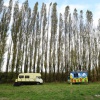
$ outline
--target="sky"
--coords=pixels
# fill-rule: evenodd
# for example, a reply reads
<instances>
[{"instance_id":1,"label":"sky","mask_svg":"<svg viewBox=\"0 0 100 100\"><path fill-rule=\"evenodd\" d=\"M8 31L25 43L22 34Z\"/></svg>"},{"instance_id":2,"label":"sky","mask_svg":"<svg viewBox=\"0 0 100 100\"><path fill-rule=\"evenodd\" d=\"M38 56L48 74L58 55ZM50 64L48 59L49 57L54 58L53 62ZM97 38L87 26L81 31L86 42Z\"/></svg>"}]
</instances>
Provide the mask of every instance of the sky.
<instances>
[{"instance_id":1,"label":"sky","mask_svg":"<svg viewBox=\"0 0 100 100\"><path fill-rule=\"evenodd\" d=\"M93 15L93 22L95 26L97 25L98 21L98 20L100 17L100 0L28 0L29 4L29 6L33 9L35 3L38 2L39 4L39 8L41 8L43 2L47 4L47 7L52 1L52 3L56 2L57 4L57 8L59 13L62 12L60 13L64 13L65 8L66 6L70 6L70 12L72 13L75 8L78 10L79 13L81 9L82 11L83 9L84 15L85 16L87 10L88 10L92 11ZM21 7L21 4L26 0L18 0ZM7 4L8 6L8 1L10 0L4 0L6 6ZM12 0L15 1L17 0Z\"/></svg>"}]
</instances>

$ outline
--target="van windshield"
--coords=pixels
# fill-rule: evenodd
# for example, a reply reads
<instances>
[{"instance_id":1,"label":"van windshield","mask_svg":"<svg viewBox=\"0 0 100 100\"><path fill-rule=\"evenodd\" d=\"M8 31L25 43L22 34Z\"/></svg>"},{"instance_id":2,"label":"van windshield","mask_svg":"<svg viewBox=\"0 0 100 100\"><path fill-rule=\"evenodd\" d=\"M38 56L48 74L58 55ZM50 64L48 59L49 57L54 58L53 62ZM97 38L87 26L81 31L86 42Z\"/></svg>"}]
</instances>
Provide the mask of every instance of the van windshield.
<instances>
[{"instance_id":1,"label":"van windshield","mask_svg":"<svg viewBox=\"0 0 100 100\"><path fill-rule=\"evenodd\" d=\"M41 79L41 76L35 76L40 79Z\"/></svg>"}]
</instances>

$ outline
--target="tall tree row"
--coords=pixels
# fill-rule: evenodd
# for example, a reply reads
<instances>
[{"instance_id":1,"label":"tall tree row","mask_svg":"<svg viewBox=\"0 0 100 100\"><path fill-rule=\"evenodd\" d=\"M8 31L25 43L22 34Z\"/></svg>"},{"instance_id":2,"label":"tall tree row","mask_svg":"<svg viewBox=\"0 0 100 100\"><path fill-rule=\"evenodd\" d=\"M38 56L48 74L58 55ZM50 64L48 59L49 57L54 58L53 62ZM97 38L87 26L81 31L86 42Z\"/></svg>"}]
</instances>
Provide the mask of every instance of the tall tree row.
<instances>
[{"instance_id":1,"label":"tall tree row","mask_svg":"<svg viewBox=\"0 0 100 100\"><path fill-rule=\"evenodd\" d=\"M40 9L38 2L36 2L32 10L29 6L28 0L25 0L20 8L19 5L18 1L14 2L15 3L11 2L14 0L9 0L9 6L7 7L2 4L4 4L3 0L0 0L0 72L4 71L7 73L11 72L12 74L12 79L15 72L16 75L21 72L27 73L28 72L32 73L39 72L41 73L44 80L45 81L50 81L48 82L57 81L66 81L70 71L75 70L88 70L89 80L99 80L100 78L100 20L98 20L98 24L96 29L93 26L93 15L91 11L87 10L85 14L82 9L79 14L77 10L76 7L71 14L70 10L70 6L66 6L65 9L64 13L59 13L59 11L57 11L57 3L50 3L48 7L45 3L42 3L42 6L40 10L39 7ZM5 67L4 65L5 61L6 61ZM85 15L86 17L84 18L84 13Z\"/></svg>"}]
</instances>

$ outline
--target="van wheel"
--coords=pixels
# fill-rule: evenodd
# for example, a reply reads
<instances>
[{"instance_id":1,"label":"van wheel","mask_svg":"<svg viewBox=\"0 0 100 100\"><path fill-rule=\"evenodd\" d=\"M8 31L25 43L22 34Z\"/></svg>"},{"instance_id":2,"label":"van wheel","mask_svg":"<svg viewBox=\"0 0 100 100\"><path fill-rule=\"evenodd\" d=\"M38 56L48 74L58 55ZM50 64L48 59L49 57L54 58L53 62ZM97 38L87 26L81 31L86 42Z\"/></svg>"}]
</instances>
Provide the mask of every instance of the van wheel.
<instances>
[{"instance_id":1,"label":"van wheel","mask_svg":"<svg viewBox=\"0 0 100 100\"><path fill-rule=\"evenodd\" d=\"M13 86L20 86L20 82L15 82Z\"/></svg>"},{"instance_id":2,"label":"van wheel","mask_svg":"<svg viewBox=\"0 0 100 100\"><path fill-rule=\"evenodd\" d=\"M17 82L14 82L13 86L18 86Z\"/></svg>"},{"instance_id":3,"label":"van wheel","mask_svg":"<svg viewBox=\"0 0 100 100\"><path fill-rule=\"evenodd\" d=\"M37 85L41 84L39 83L41 82L37 82Z\"/></svg>"},{"instance_id":4,"label":"van wheel","mask_svg":"<svg viewBox=\"0 0 100 100\"><path fill-rule=\"evenodd\" d=\"M23 82L20 82L20 85L24 85Z\"/></svg>"}]
</instances>

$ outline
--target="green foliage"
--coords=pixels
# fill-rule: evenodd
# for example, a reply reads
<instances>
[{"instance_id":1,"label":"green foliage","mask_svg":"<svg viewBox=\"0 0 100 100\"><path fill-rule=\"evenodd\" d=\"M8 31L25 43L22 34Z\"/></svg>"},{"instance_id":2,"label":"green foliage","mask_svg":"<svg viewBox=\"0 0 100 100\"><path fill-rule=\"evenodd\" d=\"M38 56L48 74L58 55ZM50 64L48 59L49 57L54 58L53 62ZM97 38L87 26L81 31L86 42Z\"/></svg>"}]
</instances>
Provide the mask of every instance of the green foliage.
<instances>
[{"instance_id":1,"label":"green foliage","mask_svg":"<svg viewBox=\"0 0 100 100\"><path fill-rule=\"evenodd\" d=\"M0 73L0 83L10 83L14 82L18 75L15 74L17 73L7 72L9 73L3 72L5 73L1 72Z\"/></svg>"}]
</instances>

